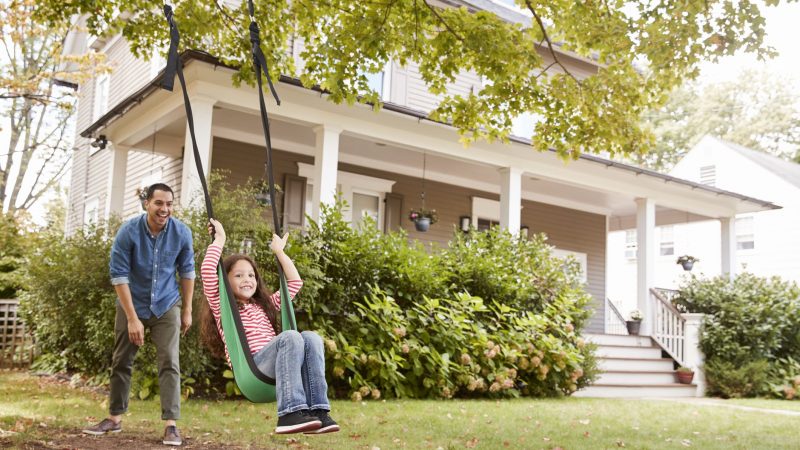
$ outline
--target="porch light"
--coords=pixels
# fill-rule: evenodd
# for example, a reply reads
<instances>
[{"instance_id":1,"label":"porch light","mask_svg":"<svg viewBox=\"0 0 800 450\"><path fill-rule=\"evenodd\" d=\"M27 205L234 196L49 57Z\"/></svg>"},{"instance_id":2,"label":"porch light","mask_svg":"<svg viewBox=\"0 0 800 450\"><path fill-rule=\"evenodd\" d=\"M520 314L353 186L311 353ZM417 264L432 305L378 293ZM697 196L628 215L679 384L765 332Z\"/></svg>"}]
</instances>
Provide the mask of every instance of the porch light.
<instances>
[{"instance_id":1,"label":"porch light","mask_svg":"<svg viewBox=\"0 0 800 450\"><path fill-rule=\"evenodd\" d=\"M471 217L469 216L461 216L459 220L459 224L460 228L461 231L466 233L470 230L471 222Z\"/></svg>"},{"instance_id":2,"label":"porch light","mask_svg":"<svg viewBox=\"0 0 800 450\"><path fill-rule=\"evenodd\" d=\"M100 135L100 136L90 143L90 146L97 149L102 150L106 148L108 141L105 135Z\"/></svg>"},{"instance_id":3,"label":"porch light","mask_svg":"<svg viewBox=\"0 0 800 450\"><path fill-rule=\"evenodd\" d=\"M524 225L520 227L520 234L519 232L520 237L522 237L526 239L529 237L529 227L526 225Z\"/></svg>"}]
</instances>

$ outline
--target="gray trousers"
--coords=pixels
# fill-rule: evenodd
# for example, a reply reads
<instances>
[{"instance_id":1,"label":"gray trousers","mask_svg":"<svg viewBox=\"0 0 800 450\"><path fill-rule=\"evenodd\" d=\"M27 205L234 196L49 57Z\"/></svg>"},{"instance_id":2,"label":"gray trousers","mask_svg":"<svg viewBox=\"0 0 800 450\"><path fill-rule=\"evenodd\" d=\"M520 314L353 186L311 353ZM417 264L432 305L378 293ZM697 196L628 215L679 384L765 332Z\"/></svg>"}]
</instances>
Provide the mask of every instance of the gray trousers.
<instances>
[{"instance_id":1,"label":"gray trousers","mask_svg":"<svg viewBox=\"0 0 800 450\"><path fill-rule=\"evenodd\" d=\"M144 328L150 330L150 334L157 350L157 358L160 395L162 413L161 420L180 419L180 379L179 344L181 321L181 302L179 301L160 318L153 317L142 321ZM127 326L127 317L121 306L117 302L115 324L115 341L110 382L110 400L109 409L110 415L121 415L127 411L133 365L139 347L130 342Z\"/></svg>"}]
</instances>

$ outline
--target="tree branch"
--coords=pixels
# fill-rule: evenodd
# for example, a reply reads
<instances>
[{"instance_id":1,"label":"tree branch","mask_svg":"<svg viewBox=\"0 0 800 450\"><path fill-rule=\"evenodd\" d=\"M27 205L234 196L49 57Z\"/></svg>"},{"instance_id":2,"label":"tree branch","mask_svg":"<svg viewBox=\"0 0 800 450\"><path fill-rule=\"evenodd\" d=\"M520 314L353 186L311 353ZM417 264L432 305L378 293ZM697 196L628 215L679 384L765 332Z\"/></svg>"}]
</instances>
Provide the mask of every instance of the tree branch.
<instances>
[{"instance_id":1,"label":"tree branch","mask_svg":"<svg viewBox=\"0 0 800 450\"><path fill-rule=\"evenodd\" d=\"M464 42L465 38L458 33L453 29L450 26L439 13L434 6L430 5L426 0L422 0L426 6L433 14L437 19L452 35L456 37L459 41ZM416 6L416 0L415 2L415 8Z\"/></svg>"},{"instance_id":2,"label":"tree branch","mask_svg":"<svg viewBox=\"0 0 800 450\"><path fill-rule=\"evenodd\" d=\"M556 53L551 40L547 33L545 25L533 6L529 0L525 0L527 7L534 17L543 35L544 39L547 43L548 48L553 59L556 64L568 75L580 85L581 83L560 61Z\"/></svg>"}]
</instances>

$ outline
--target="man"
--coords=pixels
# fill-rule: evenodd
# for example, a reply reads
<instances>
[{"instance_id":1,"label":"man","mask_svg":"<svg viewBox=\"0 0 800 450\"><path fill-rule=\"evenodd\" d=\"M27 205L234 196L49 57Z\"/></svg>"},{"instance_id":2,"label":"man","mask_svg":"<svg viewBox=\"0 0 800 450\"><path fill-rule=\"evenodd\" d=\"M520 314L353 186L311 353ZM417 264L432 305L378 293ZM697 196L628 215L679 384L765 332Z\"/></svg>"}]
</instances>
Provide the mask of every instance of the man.
<instances>
[{"instance_id":1,"label":"man","mask_svg":"<svg viewBox=\"0 0 800 450\"><path fill-rule=\"evenodd\" d=\"M176 425L180 415L180 385L179 340L181 333L185 334L192 323L192 299L195 275L192 236L190 229L183 223L172 217L174 193L166 184L157 183L146 189L145 214L124 223L115 238L111 253L110 268L111 282L118 296L115 324L115 342L110 383L109 417L96 425L83 430L85 434L100 435L121 431L121 417L127 410L133 362L139 347L143 345L145 328L149 328L157 353L160 394L162 411L161 417L165 422L164 445L181 445L182 439ZM180 292L175 275L176 270L180 278Z\"/></svg>"}]
</instances>

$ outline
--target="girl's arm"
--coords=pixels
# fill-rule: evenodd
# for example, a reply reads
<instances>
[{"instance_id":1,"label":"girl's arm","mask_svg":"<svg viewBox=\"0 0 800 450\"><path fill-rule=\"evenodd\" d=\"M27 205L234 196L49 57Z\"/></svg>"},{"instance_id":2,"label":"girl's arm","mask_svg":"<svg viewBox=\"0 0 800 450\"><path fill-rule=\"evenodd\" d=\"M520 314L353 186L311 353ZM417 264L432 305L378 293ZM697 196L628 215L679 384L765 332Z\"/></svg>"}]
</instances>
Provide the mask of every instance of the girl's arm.
<instances>
[{"instance_id":1,"label":"girl's arm","mask_svg":"<svg viewBox=\"0 0 800 450\"><path fill-rule=\"evenodd\" d=\"M208 248L201 267L201 273L204 291L212 311L215 317L219 317L220 306L219 304L220 300L219 283L217 271L217 266L219 262L226 239L225 231L221 223L211 218L208 225L209 234L214 235L214 242Z\"/></svg>"},{"instance_id":2,"label":"girl's arm","mask_svg":"<svg viewBox=\"0 0 800 450\"><path fill-rule=\"evenodd\" d=\"M284 249L288 239L288 232L282 238L274 234L271 242L270 247L275 254L286 276L287 282L292 281L297 281L301 280L300 276L292 260L285 254Z\"/></svg>"},{"instance_id":3,"label":"girl's arm","mask_svg":"<svg viewBox=\"0 0 800 450\"><path fill-rule=\"evenodd\" d=\"M282 238L274 234L270 247L277 257L287 279L287 283L290 296L294 298L302 287L303 283L297 270L291 259L285 254L284 250L288 237L288 233ZM275 308L281 310L281 300L280 291L276 291L271 297L271 301Z\"/></svg>"}]
</instances>

